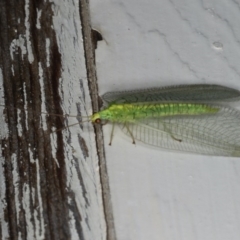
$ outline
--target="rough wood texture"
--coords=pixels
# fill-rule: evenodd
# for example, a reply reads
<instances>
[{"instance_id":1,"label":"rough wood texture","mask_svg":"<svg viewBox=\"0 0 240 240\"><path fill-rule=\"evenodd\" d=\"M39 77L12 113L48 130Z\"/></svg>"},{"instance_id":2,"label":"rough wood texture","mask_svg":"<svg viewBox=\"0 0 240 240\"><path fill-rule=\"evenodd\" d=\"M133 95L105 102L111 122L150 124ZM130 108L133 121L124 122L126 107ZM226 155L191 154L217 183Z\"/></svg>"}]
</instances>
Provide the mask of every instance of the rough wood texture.
<instances>
[{"instance_id":1,"label":"rough wood texture","mask_svg":"<svg viewBox=\"0 0 240 240\"><path fill-rule=\"evenodd\" d=\"M92 42L88 41L89 40L84 41L86 56L88 77L89 83L90 93L92 98L92 102L93 112L98 112L100 108L98 101L98 90L96 76L95 61L95 57L94 52L97 47L97 41L102 40L102 36L96 31L91 29L90 24L88 5L86 1L82 0L80 9L82 18L83 28L83 35L86 36L86 39L92 39ZM116 240L116 235L114 223L113 211L110 192L109 179L108 175L106 159L105 158L105 154L103 146L103 134L101 126L96 124L95 126L97 148L98 150L98 154L100 165L100 174L103 196L103 200L105 216L107 228L107 240Z\"/></svg>"},{"instance_id":2,"label":"rough wood texture","mask_svg":"<svg viewBox=\"0 0 240 240\"><path fill-rule=\"evenodd\" d=\"M98 161L96 148L91 136L84 137L79 132L76 136L69 131L65 136L61 130L52 134L52 129L59 129L64 128L64 118L53 115L44 115L39 113L45 112L63 115L62 105L65 97L65 101L75 105L73 99L76 84L81 92L77 99L89 100L87 84L86 69L81 69L83 76L78 76L77 67L82 68L77 59L77 55L84 55L82 43L80 20L78 2L63 2L51 3L47 1L30 1L2 0L0 4L0 77L3 81L3 87L0 91L4 97L0 99L2 105L1 109L3 120L8 123L1 126L1 139L2 153L0 165L0 192L1 196L0 211L0 239L91 239L106 239L106 229L103 211L99 174L96 170ZM69 66L67 57L68 48L73 49L72 54L73 63ZM72 142L76 142L81 152L78 156L74 153L77 151ZM59 21L59 32L57 33L55 21ZM69 46L63 39L69 39ZM79 103L81 113L84 108Z\"/></svg>"}]
</instances>

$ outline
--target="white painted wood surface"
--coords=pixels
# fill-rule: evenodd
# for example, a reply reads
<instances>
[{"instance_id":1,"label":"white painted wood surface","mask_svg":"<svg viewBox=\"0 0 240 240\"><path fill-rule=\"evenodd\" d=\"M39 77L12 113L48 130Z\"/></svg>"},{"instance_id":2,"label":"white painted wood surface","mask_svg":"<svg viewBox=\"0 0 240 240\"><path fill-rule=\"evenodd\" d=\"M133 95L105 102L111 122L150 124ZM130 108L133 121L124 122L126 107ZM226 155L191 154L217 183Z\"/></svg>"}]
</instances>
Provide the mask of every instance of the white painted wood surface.
<instances>
[{"instance_id":1,"label":"white painted wood surface","mask_svg":"<svg viewBox=\"0 0 240 240\"><path fill-rule=\"evenodd\" d=\"M239 68L240 50L240 33L239 29L240 15L240 5L238 1L156 0L103 1L93 0L90 3L92 26L102 34L104 40L99 43L96 52L97 71L100 94L110 91L137 89L187 83L209 83L220 84L235 88L240 90L240 72ZM211 157L180 153L173 153L158 149L154 149L140 143L132 146L131 141L118 130L115 134L112 146L108 146L111 126L106 125L104 129L105 144L116 231L118 240L141 240L145 239L158 240L223 240L227 239L238 240L240 236L240 162L238 158Z\"/></svg>"},{"instance_id":2,"label":"white painted wood surface","mask_svg":"<svg viewBox=\"0 0 240 240\"><path fill-rule=\"evenodd\" d=\"M1 141L0 186L0 238L4 240L11 239L52 239L70 239L75 240L82 239L91 240L106 239L106 228L99 172L99 166L94 131L91 124L79 125L49 134L58 128L62 121L48 120L57 117L40 114L56 107L57 111L65 114L89 116L92 112L92 108L88 83L84 48L83 44L82 27L79 8L79 1L27 1L17 1L1 1L0 5L1 11L1 38L0 50L1 55L0 66L1 94L0 103L6 107L1 107ZM69 118L65 123L69 125L77 122L77 118ZM5 123L6 119L9 123L16 122L9 127ZM6 105L6 102L10 103L12 107ZM35 125L40 120L40 126ZM34 115L30 120L30 113ZM28 147L23 150L23 145ZM38 151L42 145L42 151ZM22 119L26 119L25 123Z\"/></svg>"},{"instance_id":3,"label":"white painted wood surface","mask_svg":"<svg viewBox=\"0 0 240 240\"><path fill-rule=\"evenodd\" d=\"M75 195L75 200L81 215L81 224L83 232L82 238L77 232L74 215L76 213L72 211L72 222L70 219L72 234L72 239L106 239L106 228L103 209L102 194L99 173L99 166L94 133L92 125L88 124L81 129L78 125L71 127L64 132L64 136L66 163L68 171L68 186ZM63 92L62 98L63 102L62 104L65 114L75 115L79 114L76 104L79 104L82 116L89 116L91 113L91 101L89 93L86 71L86 61L83 47L82 24L80 20L79 9L79 1L69 2L63 2L55 1L53 7L55 15L53 27L56 31L60 52L63 58L62 65L62 69L61 84L59 90ZM68 118L68 125L76 124L76 118ZM85 145L81 147L80 138L83 139L85 144L87 144L87 152L84 151ZM53 139L52 145L55 144Z\"/></svg>"}]
</instances>

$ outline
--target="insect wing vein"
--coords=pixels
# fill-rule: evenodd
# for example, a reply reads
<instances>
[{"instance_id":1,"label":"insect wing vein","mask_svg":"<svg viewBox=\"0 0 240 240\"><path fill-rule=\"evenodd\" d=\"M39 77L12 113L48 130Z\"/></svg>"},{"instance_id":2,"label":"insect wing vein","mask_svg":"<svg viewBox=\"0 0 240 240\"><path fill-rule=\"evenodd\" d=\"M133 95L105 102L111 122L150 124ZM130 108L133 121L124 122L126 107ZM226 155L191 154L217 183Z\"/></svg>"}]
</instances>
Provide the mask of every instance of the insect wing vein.
<instances>
[{"instance_id":1,"label":"insect wing vein","mask_svg":"<svg viewBox=\"0 0 240 240\"><path fill-rule=\"evenodd\" d=\"M147 144L163 148L181 151L193 152L202 154L228 156L240 156L240 111L227 107L222 106L217 113L208 115L186 116L179 116L156 118L151 118L143 119L132 124L130 122L128 126L135 139L143 142ZM121 129L129 136L129 132L124 128Z\"/></svg>"},{"instance_id":2,"label":"insect wing vein","mask_svg":"<svg viewBox=\"0 0 240 240\"><path fill-rule=\"evenodd\" d=\"M147 102L176 101L210 102L229 101L234 101L240 99L240 91L230 88L223 86L218 85L198 84L193 85L184 85L156 88L149 89L118 92L108 92L102 96L103 100L107 103L132 103Z\"/></svg>"}]
</instances>

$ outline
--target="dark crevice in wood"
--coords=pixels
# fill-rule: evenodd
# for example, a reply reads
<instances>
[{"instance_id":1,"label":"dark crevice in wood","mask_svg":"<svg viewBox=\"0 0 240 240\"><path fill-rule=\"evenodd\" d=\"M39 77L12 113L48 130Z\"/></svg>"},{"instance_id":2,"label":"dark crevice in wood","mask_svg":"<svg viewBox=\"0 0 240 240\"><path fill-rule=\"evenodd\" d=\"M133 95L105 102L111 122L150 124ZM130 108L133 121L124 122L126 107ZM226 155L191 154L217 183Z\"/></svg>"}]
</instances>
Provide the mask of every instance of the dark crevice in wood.
<instances>
[{"instance_id":1,"label":"dark crevice in wood","mask_svg":"<svg viewBox=\"0 0 240 240\"><path fill-rule=\"evenodd\" d=\"M91 37L93 49L95 50L97 49L98 41L102 41L103 39L103 38L100 32L96 31L98 30L91 29ZM94 52L93 55L95 52L94 50ZM95 56L94 59L95 61Z\"/></svg>"},{"instance_id":2,"label":"dark crevice in wood","mask_svg":"<svg viewBox=\"0 0 240 240\"><path fill-rule=\"evenodd\" d=\"M91 95L93 112L99 112L98 92L96 72L95 63L95 53L94 51L97 46L97 41L102 39L101 35L96 33L91 29L90 20L88 1L86 0L82 0L80 3L80 14L82 25L82 29L83 39L85 54L86 65L90 95ZM102 189L103 204L104 204L105 219L107 227L107 240L116 240L116 236L113 215L113 211L112 207L110 190L109 181L107 170L107 166L105 156L103 140L103 136L102 129L100 125L95 125L94 127L96 139L96 143L98 154L100 170L100 174Z\"/></svg>"},{"instance_id":3,"label":"dark crevice in wood","mask_svg":"<svg viewBox=\"0 0 240 240\"><path fill-rule=\"evenodd\" d=\"M78 208L77 204L75 200L76 199L74 193L72 192L71 191L70 196L71 200L70 205L69 207L73 214L74 214L76 220L77 219L80 221L75 221L75 225L79 239L82 240L84 240L85 239L84 234L84 232L81 225L82 217Z\"/></svg>"},{"instance_id":4,"label":"dark crevice in wood","mask_svg":"<svg viewBox=\"0 0 240 240\"><path fill-rule=\"evenodd\" d=\"M10 81L4 82L5 95L8 100L6 101L10 108L6 108L6 117L9 124L15 125L9 133L9 139L3 139L2 141L4 148L3 155L4 153L5 161L3 164L4 168L6 191L6 196L7 208L5 208L5 218L9 225L9 237L12 239L17 239L17 232L19 227L17 223L16 216L16 208L14 196L14 186L12 174L13 168L11 157L11 153L13 152L18 156L18 146L16 130L16 111L10 111L14 109L13 100L14 99L13 88ZM0 39L0 55L1 57L0 62L0 66L4 77L10 80L11 76L9 69L11 65L10 60L10 54L8 50L2 46L8 46L9 38L10 34L5 28L9 23L14 16L11 17L5 2L0 2L0 32L1 30ZM23 236L25 235L25 231L22 230ZM23 229L22 225L20 228Z\"/></svg>"}]
</instances>

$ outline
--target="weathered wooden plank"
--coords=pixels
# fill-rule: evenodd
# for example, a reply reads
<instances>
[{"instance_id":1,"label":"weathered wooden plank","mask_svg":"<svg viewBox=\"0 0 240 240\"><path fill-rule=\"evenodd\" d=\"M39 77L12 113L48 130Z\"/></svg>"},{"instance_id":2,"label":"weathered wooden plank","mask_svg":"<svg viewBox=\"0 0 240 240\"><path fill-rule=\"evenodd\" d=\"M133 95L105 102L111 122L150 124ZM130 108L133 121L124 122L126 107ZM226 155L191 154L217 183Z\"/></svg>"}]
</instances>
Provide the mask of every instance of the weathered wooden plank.
<instances>
[{"instance_id":1,"label":"weathered wooden plank","mask_svg":"<svg viewBox=\"0 0 240 240\"><path fill-rule=\"evenodd\" d=\"M0 1L0 78L3 82L1 92L1 109L2 115L1 138L0 191L1 195L0 214L0 239L106 239L106 228L103 208L102 193L98 168L98 155L95 142L94 131L91 125L81 125L61 131L52 132L55 129L61 129L65 127L66 123L71 124L74 120L62 118L58 116L40 114L44 112L61 115L70 114L90 115L91 103L88 87L87 74L78 1L58 1L54 2L42 1L4 1Z\"/></svg>"},{"instance_id":2,"label":"weathered wooden plank","mask_svg":"<svg viewBox=\"0 0 240 240\"><path fill-rule=\"evenodd\" d=\"M83 33L86 39L92 39L92 42L87 41L89 40L84 41L86 56L88 79L90 83L89 86L92 99L93 112L99 111L98 94L98 89L96 77L95 54L95 50L97 47L97 41L103 40L100 33L96 31L91 29L90 25L89 12L89 7L87 1L84 0L79 2L81 6L80 9L83 28ZM96 140L100 165L100 175L102 187L103 198L104 210L107 228L107 240L115 240L116 238L113 213L112 206L110 190L108 173L106 160L105 158L105 154L103 146L104 145L103 138L103 134L102 129L100 125L95 125L94 127L96 134Z\"/></svg>"}]
</instances>

